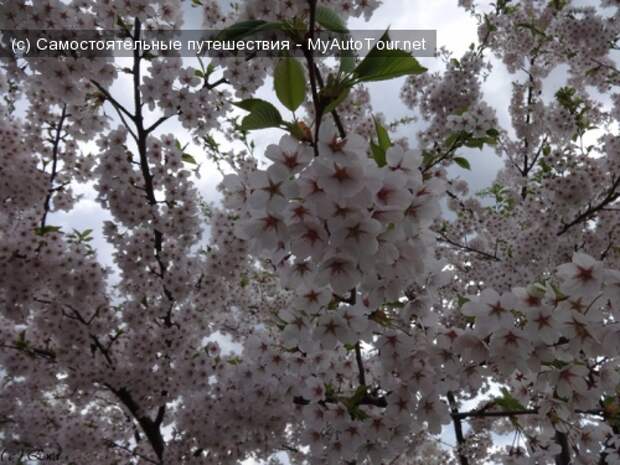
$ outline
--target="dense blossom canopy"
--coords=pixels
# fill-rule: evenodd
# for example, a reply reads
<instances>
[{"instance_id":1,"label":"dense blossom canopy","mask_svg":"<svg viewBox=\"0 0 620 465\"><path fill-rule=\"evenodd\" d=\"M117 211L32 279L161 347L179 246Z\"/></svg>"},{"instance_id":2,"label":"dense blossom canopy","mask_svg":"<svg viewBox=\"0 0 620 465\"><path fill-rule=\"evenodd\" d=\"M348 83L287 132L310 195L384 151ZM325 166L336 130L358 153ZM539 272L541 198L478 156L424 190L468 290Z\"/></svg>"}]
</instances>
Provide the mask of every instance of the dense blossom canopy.
<instances>
[{"instance_id":1,"label":"dense blossom canopy","mask_svg":"<svg viewBox=\"0 0 620 465\"><path fill-rule=\"evenodd\" d=\"M429 72L405 53L390 56L399 63L384 69L385 59L321 60L306 52L303 58L214 58L209 61L137 51L128 59L63 56L52 58L13 56L0 58L0 369L0 446L14 457L32 450L69 464L237 464L250 457L265 463L322 464L620 464L620 75L615 58L620 30L620 5L614 0L579 7L569 0L500 0L489 6L459 0L459 5L478 19L478 42L460 57L440 50L441 71ZM210 0L0 0L1 29L119 30L137 41L146 30L182 28L184 9L202 13L205 27L237 31L261 24L312 37L320 30L341 30L349 17L369 18L380 3L375 0L246 0L231 8ZM103 235L113 249L113 268L104 265L92 244L92 231L69 231L55 223L55 212L74 210L84 188L94 190L104 218ZM410 113L392 125L373 111L365 82L405 76L401 97ZM505 164L483 192L472 193L463 171L485 162L462 157L470 148L493 150ZM513 79L502 84L510 98L510 124L503 128L480 86L494 75L493 63L505 67ZM205 160L222 171L221 203L201 198L196 182ZM268 102L252 97L272 75L278 100L291 111L284 117ZM250 130L277 126L282 133L257 154ZM409 125L414 117L424 123L415 135ZM130 98L120 95L118 83L129 88ZM204 150L187 154L189 142ZM171 134L174 120L185 131Z\"/></svg>"}]
</instances>

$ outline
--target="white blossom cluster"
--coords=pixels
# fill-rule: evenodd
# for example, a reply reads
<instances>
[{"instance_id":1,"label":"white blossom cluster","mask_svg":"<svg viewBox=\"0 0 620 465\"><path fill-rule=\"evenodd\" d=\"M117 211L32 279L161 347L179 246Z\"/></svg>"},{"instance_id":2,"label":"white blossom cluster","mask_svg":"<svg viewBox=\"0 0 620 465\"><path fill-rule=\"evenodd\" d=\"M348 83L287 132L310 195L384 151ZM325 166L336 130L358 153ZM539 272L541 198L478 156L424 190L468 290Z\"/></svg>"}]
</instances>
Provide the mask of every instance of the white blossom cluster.
<instances>
[{"instance_id":1,"label":"white blossom cluster","mask_svg":"<svg viewBox=\"0 0 620 465\"><path fill-rule=\"evenodd\" d=\"M498 1L488 9L469 0L457 2L479 19L479 43L457 59L443 52L445 71L408 76L400 96L414 113L391 125L371 111L371 87L355 84L330 116L320 100L329 92L310 82L293 122L280 121L276 127L287 132L254 156L252 134L233 122L232 99L252 97L273 70L275 60L222 58L205 63L172 56L137 55L122 62L111 59L0 57L0 377L0 448L3 456L29 447L60 454L61 463L207 464L235 465L250 458L275 465L285 453L292 465L412 464L620 465L620 413L619 383L620 258L619 239L620 160L618 70L611 55L618 35L618 1L606 0L596 7L579 7L569 0ZM0 0L2 29L112 29L129 35L182 26L183 2L176 0ZM308 34L317 6L322 23L372 14L378 1L245 1L229 8L216 2L197 0L184 5L203 13L206 26L223 28L244 21L290 21ZM489 54L494 53L516 77L508 84L510 125L504 128L480 89L482 81L492 75ZM462 158L463 150L490 146L505 164L486 190L476 193L451 168L479 170L481 162ZM197 181L205 155L187 147L189 140L200 143L219 166L230 164L221 184L221 206L201 199ZM95 190L97 210L106 216L99 231L69 231L58 212L77 213L84 188ZM299 60L305 75L337 87L340 74L328 61ZM394 128L421 117L427 124L417 137L390 142ZM568 69L566 82L546 93L549 75ZM107 242L111 257L94 245L93 233ZM447 427L454 431L453 443L445 443Z\"/></svg>"}]
</instances>

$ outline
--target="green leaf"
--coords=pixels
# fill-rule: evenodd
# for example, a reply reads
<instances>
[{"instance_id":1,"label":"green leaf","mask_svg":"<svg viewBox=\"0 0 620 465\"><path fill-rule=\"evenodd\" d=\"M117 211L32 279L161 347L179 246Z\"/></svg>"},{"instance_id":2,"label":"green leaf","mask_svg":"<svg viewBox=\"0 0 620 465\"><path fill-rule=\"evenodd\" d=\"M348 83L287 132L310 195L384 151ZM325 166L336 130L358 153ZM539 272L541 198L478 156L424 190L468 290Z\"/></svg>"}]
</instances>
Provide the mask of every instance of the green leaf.
<instances>
[{"instance_id":1,"label":"green leaf","mask_svg":"<svg viewBox=\"0 0 620 465\"><path fill-rule=\"evenodd\" d=\"M568 3L566 0L551 0L548 5L559 11L563 9Z\"/></svg>"},{"instance_id":2,"label":"green leaf","mask_svg":"<svg viewBox=\"0 0 620 465\"><path fill-rule=\"evenodd\" d=\"M359 408L360 404L367 394L367 387L364 385L360 385L353 394L349 397L340 397L339 400L343 403L352 419L357 420L363 420L369 416L364 411Z\"/></svg>"},{"instance_id":3,"label":"green leaf","mask_svg":"<svg viewBox=\"0 0 620 465\"><path fill-rule=\"evenodd\" d=\"M384 312L380 310L376 310L369 315L369 319L383 326L388 326L390 322L389 316Z\"/></svg>"},{"instance_id":4,"label":"green leaf","mask_svg":"<svg viewBox=\"0 0 620 465\"><path fill-rule=\"evenodd\" d=\"M277 97L283 105L291 111L295 111L304 101L306 90L306 84L303 67L297 59L291 57L287 57L280 60L275 69L274 76L274 86Z\"/></svg>"},{"instance_id":5,"label":"green leaf","mask_svg":"<svg viewBox=\"0 0 620 465\"><path fill-rule=\"evenodd\" d=\"M386 155L387 150L392 144L390 140L389 135L387 131L380 123L376 118L373 117L377 134L377 144L371 141L371 150L375 161L379 167L383 167L387 164Z\"/></svg>"},{"instance_id":6,"label":"green leaf","mask_svg":"<svg viewBox=\"0 0 620 465\"><path fill-rule=\"evenodd\" d=\"M468 160L462 157L454 157L454 159L453 160L462 168L469 170L471 170L471 166Z\"/></svg>"},{"instance_id":7,"label":"green leaf","mask_svg":"<svg viewBox=\"0 0 620 465\"><path fill-rule=\"evenodd\" d=\"M497 144L499 137L499 131L495 129L489 129L487 132L487 137L484 137L484 143L488 144L493 146Z\"/></svg>"},{"instance_id":8,"label":"green leaf","mask_svg":"<svg viewBox=\"0 0 620 465\"><path fill-rule=\"evenodd\" d=\"M126 31L130 30L129 29L127 25L121 16L117 16L116 20L116 24L120 27Z\"/></svg>"},{"instance_id":9,"label":"green leaf","mask_svg":"<svg viewBox=\"0 0 620 465\"><path fill-rule=\"evenodd\" d=\"M495 403L504 409L504 411L518 411L526 409L516 398L514 398L506 388L501 388L502 396L495 399Z\"/></svg>"},{"instance_id":10,"label":"green leaf","mask_svg":"<svg viewBox=\"0 0 620 465\"><path fill-rule=\"evenodd\" d=\"M16 347L21 350L26 349L28 348L28 344L26 340L26 331L24 330L18 334L18 337L16 341Z\"/></svg>"},{"instance_id":11,"label":"green leaf","mask_svg":"<svg viewBox=\"0 0 620 465\"><path fill-rule=\"evenodd\" d=\"M459 141L463 136L464 133L460 132L456 132L458 133L453 133L448 136L446 140L444 145L448 148L452 148L456 146Z\"/></svg>"},{"instance_id":12,"label":"green leaf","mask_svg":"<svg viewBox=\"0 0 620 465\"><path fill-rule=\"evenodd\" d=\"M324 109L324 113L328 113L332 111L341 103L348 97L350 91L350 87L344 87L340 91L335 98L331 98L331 99ZM325 91L327 88L322 89Z\"/></svg>"},{"instance_id":13,"label":"green leaf","mask_svg":"<svg viewBox=\"0 0 620 465\"><path fill-rule=\"evenodd\" d=\"M434 158L435 158L433 154L427 151L423 151L422 154L423 165L426 166L428 166L433 163Z\"/></svg>"},{"instance_id":14,"label":"green leaf","mask_svg":"<svg viewBox=\"0 0 620 465\"><path fill-rule=\"evenodd\" d=\"M365 385L360 385L356 390L349 400L353 405L359 405L359 404L366 395L367 390Z\"/></svg>"},{"instance_id":15,"label":"green leaf","mask_svg":"<svg viewBox=\"0 0 620 465\"><path fill-rule=\"evenodd\" d=\"M386 160L386 156L385 151L382 150L378 145L371 141L370 144L371 150L373 157L373 158L379 167L385 166L387 162Z\"/></svg>"},{"instance_id":16,"label":"green leaf","mask_svg":"<svg viewBox=\"0 0 620 465\"><path fill-rule=\"evenodd\" d=\"M195 165L197 165L198 164L194 157L191 155L187 153L183 153L182 156L182 161Z\"/></svg>"},{"instance_id":17,"label":"green leaf","mask_svg":"<svg viewBox=\"0 0 620 465\"><path fill-rule=\"evenodd\" d=\"M304 123L300 121L296 121L294 122L286 122L284 123L286 127L292 136L301 141L312 142L312 133L309 127Z\"/></svg>"},{"instance_id":18,"label":"green leaf","mask_svg":"<svg viewBox=\"0 0 620 465\"><path fill-rule=\"evenodd\" d=\"M57 232L61 231L62 228L59 226L45 225L47 226L36 228L35 230L35 234L41 236L42 236L49 233Z\"/></svg>"},{"instance_id":19,"label":"green leaf","mask_svg":"<svg viewBox=\"0 0 620 465\"><path fill-rule=\"evenodd\" d=\"M358 406L354 407L350 408L348 412L349 413L352 420L358 420L363 421L367 419L369 415Z\"/></svg>"},{"instance_id":20,"label":"green leaf","mask_svg":"<svg viewBox=\"0 0 620 465\"><path fill-rule=\"evenodd\" d=\"M214 63L212 62L210 62L207 66L207 68L205 74L205 78L207 78L214 72L216 67Z\"/></svg>"},{"instance_id":21,"label":"green leaf","mask_svg":"<svg viewBox=\"0 0 620 465\"><path fill-rule=\"evenodd\" d=\"M388 308L393 308L391 309L397 308L401 308L401 309L405 307L405 302L393 301L391 302L387 302L383 304L383 307ZM389 223L388 226L388 230L393 230L395 227L394 223Z\"/></svg>"},{"instance_id":22,"label":"green leaf","mask_svg":"<svg viewBox=\"0 0 620 465\"><path fill-rule=\"evenodd\" d=\"M566 86L561 88L556 92L555 97L559 104L573 113L577 110L577 108L582 101L580 97L576 95L576 89L571 87Z\"/></svg>"},{"instance_id":23,"label":"green leaf","mask_svg":"<svg viewBox=\"0 0 620 465\"><path fill-rule=\"evenodd\" d=\"M279 111L270 103L261 99L250 98L233 104L251 113L243 118L240 127L241 130L250 130L274 127L279 127L283 121Z\"/></svg>"},{"instance_id":24,"label":"green leaf","mask_svg":"<svg viewBox=\"0 0 620 465\"><path fill-rule=\"evenodd\" d=\"M377 81L389 79L407 75L424 73L427 69L419 64L419 62L408 53L401 50L379 50L376 44L354 71L358 81ZM379 42L387 43L390 39L387 30L379 40Z\"/></svg>"},{"instance_id":25,"label":"green leaf","mask_svg":"<svg viewBox=\"0 0 620 465\"><path fill-rule=\"evenodd\" d=\"M347 33L348 30L343 20L336 12L331 9L321 5L316 7L316 19L317 23L321 25L325 29L333 32L342 33Z\"/></svg>"},{"instance_id":26,"label":"green leaf","mask_svg":"<svg viewBox=\"0 0 620 465\"><path fill-rule=\"evenodd\" d=\"M620 404L616 396L605 396L601 403L606 419L609 424L616 429L620 428Z\"/></svg>"},{"instance_id":27,"label":"green leaf","mask_svg":"<svg viewBox=\"0 0 620 465\"><path fill-rule=\"evenodd\" d=\"M544 31L540 30L536 26L532 24L522 23L518 23L517 22L516 27L520 27L525 28L530 30L533 34L542 36L543 38L547 37Z\"/></svg>"},{"instance_id":28,"label":"green leaf","mask_svg":"<svg viewBox=\"0 0 620 465\"><path fill-rule=\"evenodd\" d=\"M354 53L349 51L344 51L340 58L340 64L339 71L345 73L351 73L355 67L356 57Z\"/></svg>"},{"instance_id":29,"label":"green leaf","mask_svg":"<svg viewBox=\"0 0 620 465\"><path fill-rule=\"evenodd\" d=\"M375 124L378 140L378 145L384 150L386 150L392 146L392 144L387 131L379 122L376 118L373 118Z\"/></svg>"},{"instance_id":30,"label":"green leaf","mask_svg":"<svg viewBox=\"0 0 620 465\"><path fill-rule=\"evenodd\" d=\"M469 107L466 105L455 109L456 110L452 113L459 116L465 115L464 114L468 111Z\"/></svg>"},{"instance_id":31,"label":"green leaf","mask_svg":"<svg viewBox=\"0 0 620 465\"><path fill-rule=\"evenodd\" d=\"M485 137L481 138L469 137L465 142L465 147L476 148L482 150L484 144L489 139Z\"/></svg>"},{"instance_id":32,"label":"green leaf","mask_svg":"<svg viewBox=\"0 0 620 465\"><path fill-rule=\"evenodd\" d=\"M497 143L498 142L496 137L492 137L490 136L482 139L485 141L483 142L489 145L495 146Z\"/></svg>"},{"instance_id":33,"label":"green leaf","mask_svg":"<svg viewBox=\"0 0 620 465\"><path fill-rule=\"evenodd\" d=\"M543 174L547 174L551 172L552 170L551 166L542 159L541 158L538 162L539 166L541 167L542 171Z\"/></svg>"}]
</instances>

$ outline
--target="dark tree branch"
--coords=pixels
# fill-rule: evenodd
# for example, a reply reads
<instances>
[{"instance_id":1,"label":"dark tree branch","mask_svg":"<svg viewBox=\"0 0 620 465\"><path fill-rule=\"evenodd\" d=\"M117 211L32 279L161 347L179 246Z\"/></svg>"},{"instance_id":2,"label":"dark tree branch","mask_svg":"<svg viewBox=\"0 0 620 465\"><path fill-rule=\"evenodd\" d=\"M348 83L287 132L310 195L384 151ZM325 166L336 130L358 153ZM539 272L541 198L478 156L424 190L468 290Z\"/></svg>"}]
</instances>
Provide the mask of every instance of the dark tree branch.
<instances>
[{"instance_id":1,"label":"dark tree branch","mask_svg":"<svg viewBox=\"0 0 620 465\"><path fill-rule=\"evenodd\" d=\"M444 233L438 233L439 235L438 241L446 243L463 250L480 255L483 258L487 260L502 261L495 255L493 255L478 249L473 248L463 244L461 244L448 238Z\"/></svg>"},{"instance_id":2,"label":"dark tree branch","mask_svg":"<svg viewBox=\"0 0 620 465\"><path fill-rule=\"evenodd\" d=\"M620 174L612 183L604 198L598 203L594 205L590 205L587 209L570 222L564 225L556 235L560 236L565 233L574 226L586 221L590 219L600 211L604 210L605 207L620 198L620 191L618 191L620 184Z\"/></svg>"},{"instance_id":3,"label":"dark tree branch","mask_svg":"<svg viewBox=\"0 0 620 465\"><path fill-rule=\"evenodd\" d=\"M63 107L61 115L55 129L56 129L55 135L52 144L52 166L48 185L49 185L44 204L44 209L40 223L40 228L43 229L46 225L47 216L50 210L50 206L51 198L56 189L54 187L54 183L58 170L58 159L61 136L63 126L66 116L66 103Z\"/></svg>"},{"instance_id":4,"label":"dark tree branch","mask_svg":"<svg viewBox=\"0 0 620 465\"><path fill-rule=\"evenodd\" d=\"M358 341L355 345L356 362L357 362L359 374L358 375L359 384L362 386L366 386L365 369L363 364L363 360L361 351L360 342Z\"/></svg>"},{"instance_id":5,"label":"dark tree branch","mask_svg":"<svg viewBox=\"0 0 620 465\"><path fill-rule=\"evenodd\" d=\"M157 463L162 464L164 448L164 442L159 426L160 428L161 421L157 423L157 419L159 419L159 411L157 418L155 421L150 418L146 415L142 414L138 405L134 400L128 390L124 387L119 389L115 389L106 383L106 386L126 407L139 424L159 460ZM160 407L160 412L162 408Z\"/></svg>"},{"instance_id":6,"label":"dark tree branch","mask_svg":"<svg viewBox=\"0 0 620 465\"><path fill-rule=\"evenodd\" d=\"M555 461L556 465L570 465L571 461L570 448L567 434L562 432L556 431L555 436L556 442L561 446L561 452L555 457Z\"/></svg>"},{"instance_id":7,"label":"dark tree branch","mask_svg":"<svg viewBox=\"0 0 620 465\"><path fill-rule=\"evenodd\" d=\"M534 65L535 57L530 59L530 71L528 71L529 78L528 79L527 100L526 119L525 124L528 128L531 124L532 111L534 84L534 77L531 70ZM527 177L529 172L528 163L528 154L530 144L527 133L524 140L524 165L521 173L523 177ZM522 192L523 199L527 194L527 190L525 186Z\"/></svg>"},{"instance_id":8,"label":"dark tree branch","mask_svg":"<svg viewBox=\"0 0 620 465\"><path fill-rule=\"evenodd\" d=\"M144 183L144 187L147 199L150 205L154 207L158 204L155 194L153 179L148 161L147 148L147 138L150 131L144 127L140 86L141 72L141 59L140 50L136 49L133 53L133 66L132 71L135 114L133 116L133 120L136 127L138 151L139 153L139 163ZM166 271L166 267L162 259L163 239L163 234L155 227L153 227L155 258L159 267L159 274L163 281ZM163 283L162 284L164 293L170 304L168 313L164 316L164 321L167 326L172 326L171 314L174 304L174 299L171 293ZM136 18L134 28L134 40L139 40L141 33L141 22Z\"/></svg>"},{"instance_id":9,"label":"dark tree branch","mask_svg":"<svg viewBox=\"0 0 620 465\"><path fill-rule=\"evenodd\" d=\"M455 436L457 443L458 451L457 453L459 460L460 465L469 465L469 462L467 456L463 454L462 448L464 447L465 443L465 439L462 428L462 423L461 419L458 415L458 406L455 398L453 393L450 390L447 394L447 396L452 414Z\"/></svg>"},{"instance_id":10,"label":"dark tree branch","mask_svg":"<svg viewBox=\"0 0 620 465\"><path fill-rule=\"evenodd\" d=\"M32 357L36 357L37 356L46 359L46 360L56 362L56 355L53 351L29 346L24 347L11 345L7 344L0 344L0 347L3 348L15 350L22 352Z\"/></svg>"},{"instance_id":11,"label":"dark tree branch","mask_svg":"<svg viewBox=\"0 0 620 465\"><path fill-rule=\"evenodd\" d=\"M357 405L366 405L378 407L383 408L387 407L387 399L383 396L378 396L369 394L365 394L362 398ZM297 405L309 405L310 401L300 396L293 397L293 403ZM318 402L318 403L322 405L338 403L338 399L328 399Z\"/></svg>"},{"instance_id":12,"label":"dark tree branch","mask_svg":"<svg viewBox=\"0 0 620 465\"><path fill-rule=\"evenodd\" d=\"M118 444L113 441L109 441L110 446L117 448L118 448L127 452L133 456L140 458L150 463L157 465L160 463L156 461L151 459L150 458L143 455L134 450L130 449L129 447Z\"/></svg>"},{"instance_id":13,"label":"dark tree branch","mask_svg":"<svg viewBox=\"0 0 620 465\"><path fill-rule=\"evenodd\" d=\"M312 51L304 45L303 50L304 56L308 64L309 78L315 113L315 131L313 145L315 156L319 156L318 149L318 137L323 110L320 101L316 76L316 69L312 52ZM309 8L309 25L308 38L312 41L314 37L315 27L316 5L316 0L308 0Z\"/></svg>"},{"instance_id":14,"label":"dark tree branch","mask_svg":"<svg viewBox=\"0 0 620 465\"><path fill-rule=\"evenodd\" d=\"M532 161L527 171L529 172L535 165L543 151L544 148L547 142L547 136L545 136L542 141L532 160Z\"/></svg>"},{"instance_id":15,"label":"dark tree branch","mask_svg":"<svg viewBox=\"0 0 620 465\"><path fill-rule=\"evenodd\" d=\"M525 415L534 415L540 413L537 408L517 410L497 411L486 411L486 408L463 412L452 413L452 416L460 419L471 418L483 418L496 417L498 418ZM597 409L591 410L574 410L578 414L604 416L604 411Z\"/></svg>"},{"instance_id":16,"label":"dark tree branch","mask_svg":"<svg viewBox=\"0 0 620 465\"><path fill-rule=\"evenodd\" d=\"M100 351L102 353L106 360L109 366L112 367L114 364L109 354L107 348L103 347L96 335L90 334L90 336L93 341L94 347Z\"/></svg>"},{"instance_id":17,"label":"dark tree branch","mask_svg":"<svg viewBox=\"0 0 620 465\"><path fill-rule=\"evenodd\" d=\"M435 166L447 159L454 153L456 149L458 149L462 141L461 137L456 137L455 139L445 152L440 154L435 158L427 165L422 168L422 173L424 174L426 173Z\"/></svg>"},{"instance_id":18,"label":"dark tree branch","mask_svg":"<svg viewBox=\"0 0 620 465\"><path fill-rule=\"evenodd\" d=\"M334 108L330 114L332 115L340 136L342 138L346 137L346 131L339 116L338 112ZM320 90L324 87L324 82L322 76L318 67L314 64L317 81Z\"/></svg>"},{"instance_id":19,"label":"dark tree branch","mask_svg":"<svg viewBox=\"0 0 620 465\"><path fill-rule=\"evenodd\" d=\"M149 127L145 129L146 133L149 134L153 131L163 123L173 116L174 115L166 115L168 116L163 116L161 117L150 126Z\"/></svg>"},{"instance_id":20,"label":"dark tree branch","mask_svg":"<svg viewBox=\"0 0 620 465\"><path fill-rule=\"evenodd\" d=\"M225 78L223 77L218 80L213 82L214 83L207 83L209 82L205 79L204 85L203 87L208 89L210 90L215 88L222 84L227 84L228 82L229 81Z\"/></svg>"},{"instance_id":21,"label":"dark tree branch","mask_svg":"<svg viewBox=\"0 0 620 465\"><path fill-rule=\"evenodd\" d=\"M130 120L134 121L135 116L130 112L103 87L97 81L91 80L91 81L110 103L120 112L124 113Z\"/></svg>"}]
</instances>

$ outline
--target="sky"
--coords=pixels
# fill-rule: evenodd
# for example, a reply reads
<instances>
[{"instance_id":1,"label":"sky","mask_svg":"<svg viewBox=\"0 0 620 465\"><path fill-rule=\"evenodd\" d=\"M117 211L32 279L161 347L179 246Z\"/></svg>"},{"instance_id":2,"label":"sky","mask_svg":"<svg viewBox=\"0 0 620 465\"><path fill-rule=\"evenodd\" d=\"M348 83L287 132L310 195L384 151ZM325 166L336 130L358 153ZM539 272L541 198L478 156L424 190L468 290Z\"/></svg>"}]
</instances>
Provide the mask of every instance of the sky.
<instances>
[{"instance_id":1,"label":"sky","mask_svg":"<svg viewBox=\"0 0 620 465\"><path fill-rule=\"evenodd\" d=\"M393 29L436 29L438 46L444 46L458 57L468 49L470 43L477 41L476 19L456 5L457 0L384 0L368 23L359 17L348 22L349 29L383 30L389 27ZM78 191L83 194L83 198L71 212L53 212L49 217L49 224L62 226L64 231L93 229L94 240L93 245L101 262L109 266L113 266L111 246L102 237L102 222L111 218L95 201L95 193L91 186L81 186ZM503 163L486 145L484 150L465 149L459 154L467 158L474 169L470 172L457 167L450 168L450 175L466 178L473 193L479 191L491 184L496 173ZM493 59L493 76L482 84L484 99L496 109L501 128L509 128L510 81L514 79L497 59ZM368 84L373 111L383 113L387 122L405 116L416 116L400 101L399 94L404 78L394 80ZM216 187L221 177L213 165L207 161L200 148L190 144L187 150L201 163L201 179L196 181L203 198L208 201L217 201L219 197ZM257 146L256 152L259 156L268 144L277 142L282 134L282 130L261 130L250 134ZM131 108L131 84L127 78L122 78L113 85L112 94ZM190 2L185 2L186 29L199 29L202 22L197 10L191 8ZM564 70L560 69L553 74L545 85L545 92L551 95L564 79ZM256 97L265 99L277 104L272 82L270 78L258 91ZM171 120L162 125L160 133L176 133L185 142L182 137L186 132L177 121ZM415 135L423 123L417 123L399 130L398 136L408 136L415 149ZM419 58L420 62L431 71L443 69L443 63L438 58ZM441 440L454 444L451 427L446 428ZM85 150L94 151L97 146L93 143L85 144ZM114 112L111 107L106 106L107 115L113 116ZM593 4L591 0L579 0L577 4Z\"/></svg>"}]
</instances>

